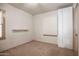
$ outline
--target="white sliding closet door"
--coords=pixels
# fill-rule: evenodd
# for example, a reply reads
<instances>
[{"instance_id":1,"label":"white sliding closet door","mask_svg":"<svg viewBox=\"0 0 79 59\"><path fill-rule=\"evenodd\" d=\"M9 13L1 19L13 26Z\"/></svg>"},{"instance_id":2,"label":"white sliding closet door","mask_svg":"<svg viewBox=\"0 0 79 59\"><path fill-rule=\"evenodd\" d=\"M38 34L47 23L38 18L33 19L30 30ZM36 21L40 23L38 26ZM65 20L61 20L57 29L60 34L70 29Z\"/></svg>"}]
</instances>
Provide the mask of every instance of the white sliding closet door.
<instances>
[{"instance_id":1,"label":"white sliding closet door","mask_svg":"<svg viewBox=\"0 0 79 59\"><path fill-rule=\"evenodd\" d=\"M0 38L2 38L2 11L0 11Z\"/></svg>"},{"instance_id":2,"label":"white sliding closet door","mask_svg":"<svg viewBox=\"0 0 79 59\"><path fill-rule=\"evenodd\" d=\"M70 8L64 8L63 11L63 41L64 47L72 49L73 47L73 21L72 17L73 19L72 14L72 7L68 7Z\"/></svg>"},{"instance_id":3,"label":"white sliding closet door","mask_svg":"<svg viewBox=\"0 0 79 59\"><path fill-rule=\"evenodd\" d=\"M73 49L73 16L72 11L73 13L72 8L73 7L66 7L68 8L64 8L60 10L62 11L58 10L58 46L61 47L66 48Z\"/></svg>"},{"instance_id":4,"label":"white sliding closet door","mask_svg":"<svg viewBox=\"0 0 79 59\"><path fill-rule=\"evenodd\" d=\"M59 9L61 10L58 10L58 45L59 47L63 47L63 14L62 16L63 12L62 14L63 9Z\"/></svg>"}]
</instances>

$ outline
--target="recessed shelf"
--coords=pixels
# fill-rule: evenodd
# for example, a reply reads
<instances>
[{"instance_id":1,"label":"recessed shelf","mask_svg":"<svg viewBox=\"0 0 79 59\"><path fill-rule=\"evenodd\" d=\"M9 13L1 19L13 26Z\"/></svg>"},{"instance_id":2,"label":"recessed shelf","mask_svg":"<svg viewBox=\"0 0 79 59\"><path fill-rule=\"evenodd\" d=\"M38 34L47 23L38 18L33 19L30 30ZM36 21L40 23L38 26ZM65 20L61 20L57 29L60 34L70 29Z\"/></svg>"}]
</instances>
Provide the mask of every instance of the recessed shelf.
<instances>
[{"instance_id":1,"label":"recessed shelf","mask_svg":"<svg viewBox=\"0 0 79 59\"><path fill-rule=\"evenodd\" d=\"M57 37L57 35L47 34L42 35L44 36L48 36Z\"/></svg>"},{"instance_id":2,"label":"recessed shelf","mask_svg":"<svg viewBox=\"0 0 79 59\"><path fill-rule=\"evenodd\" d=\"M24 29L13 29L13 32L23 32L28 31L30 30Z\"/></svg>"}]
</instances>

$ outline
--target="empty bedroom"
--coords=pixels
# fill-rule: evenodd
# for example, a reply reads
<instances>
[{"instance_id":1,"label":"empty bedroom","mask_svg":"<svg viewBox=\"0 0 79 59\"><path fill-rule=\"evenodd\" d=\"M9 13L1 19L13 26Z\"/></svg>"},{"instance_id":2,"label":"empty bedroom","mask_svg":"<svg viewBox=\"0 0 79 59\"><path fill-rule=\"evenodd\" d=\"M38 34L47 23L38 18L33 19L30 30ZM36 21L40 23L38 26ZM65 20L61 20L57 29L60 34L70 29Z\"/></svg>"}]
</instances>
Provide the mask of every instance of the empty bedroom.
<instances>
[{"instance_id":1,"label":"empty bedroom","mask_svg":"<svg viewBox=\"0 0 79 59\"><path fill-rule=\"evenodd\" d=\"M78 22L79 4L77 3L0 3L0 56L77 56L79 55L78 52L78 38L79 40L78 36L79 36L78 32L79 32L78 30L79 26L78 28L79 20Z\"/></svg>"}]
</instances>

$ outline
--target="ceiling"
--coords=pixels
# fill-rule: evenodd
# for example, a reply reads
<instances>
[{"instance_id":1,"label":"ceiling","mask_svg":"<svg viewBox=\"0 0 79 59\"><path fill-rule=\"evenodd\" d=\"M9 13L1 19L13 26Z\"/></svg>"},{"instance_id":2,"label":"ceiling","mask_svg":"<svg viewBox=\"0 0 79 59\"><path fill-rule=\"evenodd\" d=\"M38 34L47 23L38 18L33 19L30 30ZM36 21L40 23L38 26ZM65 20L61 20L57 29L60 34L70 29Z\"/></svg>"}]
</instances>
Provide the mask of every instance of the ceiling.
<instances>
[{"instance_id":1,"label":"ceiling","mask_svg":"<svg viewBox=\"0 0 79 59\"><path fill-rule=\"evenodd\" d=\"M72 3L11 3L10 5L14 6L27 12L32 14L33 15L34 15L46 12L55 10L61 8L67 7L72 5Z\"/></svg>"}]
</instances>

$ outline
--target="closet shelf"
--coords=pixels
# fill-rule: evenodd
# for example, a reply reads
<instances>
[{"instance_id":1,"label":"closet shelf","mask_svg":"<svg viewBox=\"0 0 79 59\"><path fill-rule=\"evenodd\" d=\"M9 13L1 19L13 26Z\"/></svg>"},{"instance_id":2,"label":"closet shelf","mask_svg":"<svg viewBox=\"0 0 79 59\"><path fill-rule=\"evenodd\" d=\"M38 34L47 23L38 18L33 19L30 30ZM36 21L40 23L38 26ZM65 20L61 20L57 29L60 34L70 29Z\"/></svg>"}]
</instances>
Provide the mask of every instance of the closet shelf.
<instances>
[{"instance_id":1,"label":"closet shelf","mask_svg":"<svg viewBox=\"0 0 79 59\"><path fill-rule=\"evenodd\" d=\"M48 36L57 37L57 35L47 34L42 35L44 36Z\"/></svg>"},{"instance_id":2,"label":"closet shelf","mask_svg":"<svg viewBox=\"0 0 79 59\"><path fill-rule=\"evenodd\" d=\"M14 29L13 32L21 32L28 31L30 30L24 29Z\"/></svg>"}]
</instances>

